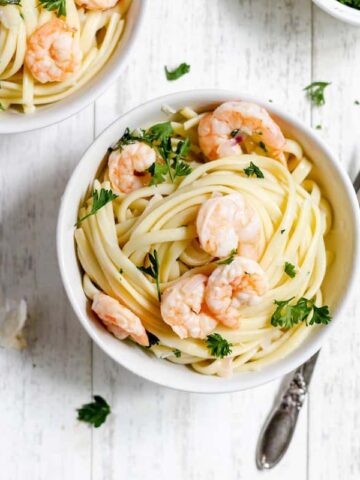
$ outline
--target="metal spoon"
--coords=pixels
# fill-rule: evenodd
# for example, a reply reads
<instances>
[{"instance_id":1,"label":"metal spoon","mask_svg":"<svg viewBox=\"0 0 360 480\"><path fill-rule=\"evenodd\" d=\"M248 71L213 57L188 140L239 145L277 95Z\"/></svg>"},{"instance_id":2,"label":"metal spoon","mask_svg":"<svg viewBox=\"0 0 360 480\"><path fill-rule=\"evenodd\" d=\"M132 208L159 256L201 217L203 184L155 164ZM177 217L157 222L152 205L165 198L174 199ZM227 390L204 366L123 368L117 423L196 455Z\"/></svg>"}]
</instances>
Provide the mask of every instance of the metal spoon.
<instances>
[{"instance_id":1,"label":"metal spoon","mask_svg":"<svg viewBox=\"0 0 360 480\"><path fill-rule=\"evenodd\" d=\"M279 463L289 447L296 426L299 413L304 403L309 386L319 353L319 351L310 358L310 359L295 370L287 386L280 396L280 400L276 403L263 427L259 437L256 454L256 465L259 470L270 469ZM360 171L353 184L357 194L360 190Z\"/></svg>"}]
</instances>

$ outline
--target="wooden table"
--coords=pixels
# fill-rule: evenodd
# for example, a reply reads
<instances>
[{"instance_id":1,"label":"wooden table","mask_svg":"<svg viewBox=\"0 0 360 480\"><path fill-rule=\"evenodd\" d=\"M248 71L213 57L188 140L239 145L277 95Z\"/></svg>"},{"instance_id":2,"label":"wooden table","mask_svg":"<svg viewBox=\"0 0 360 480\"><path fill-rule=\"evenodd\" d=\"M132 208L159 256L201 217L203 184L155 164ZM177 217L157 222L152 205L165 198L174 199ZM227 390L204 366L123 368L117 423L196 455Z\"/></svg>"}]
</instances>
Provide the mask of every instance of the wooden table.
<instances>
[{"instance_id":1,"label":"wooden table","mask_svg":"<svg viewBox=\"0 0 360 480\"><path fill-rule=\"evenodd\" d=\"M146 19L132 59L120 79L98 101L77 115L57 125L35 132L0 137L0 260L1 290L10 297L27 299L30 313L27 350L21 351L0 351L0 478L6 480L122 480L191 480L233 479L351 480L360 479L360 322L355 298L349 304L345 315L323 349L307 404L304 408L290 450L278 468L265 474L257 472L254 461L255 447L259 431L277 392L280 380L244 393L213 396L180 393L153 385L134 376L115 364L92 343L72 312L62 287L58 270L55 245L57 213L61 196L70 174L84 151L98 134L120 115L143 101L173 91L207 87L232 88L271 99L308 124L323 126L318 132L329 144L351 176L359 169L360 107L353 102L360 97L360 29L336 21L313 6L310 0L151 0ZM92 430L76 420L76 408L89 400L94 392L103 395L112 406L113 414L102 428ZM326 106L313 109L301 90L313 80L333 82L326 92ZM175 82L166 82L163 65L175 66L183 60L191 64L191 73Z\"/></svg>"}]
</instances>

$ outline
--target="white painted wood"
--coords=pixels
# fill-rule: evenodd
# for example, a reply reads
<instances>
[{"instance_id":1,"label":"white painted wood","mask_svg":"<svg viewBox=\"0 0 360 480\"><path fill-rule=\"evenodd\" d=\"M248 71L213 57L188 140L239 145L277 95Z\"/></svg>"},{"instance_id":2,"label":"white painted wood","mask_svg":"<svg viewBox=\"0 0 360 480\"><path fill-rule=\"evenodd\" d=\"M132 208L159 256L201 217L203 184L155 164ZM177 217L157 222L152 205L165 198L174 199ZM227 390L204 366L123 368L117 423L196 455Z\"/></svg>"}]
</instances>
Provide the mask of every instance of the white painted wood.
<instances>
[{"instance_id":1,"label":"white painted wood","mask_svg":"<svg viewBox=\"0 0 360 480\"><path fill-rule=\"evenodd\" d=\"M0 285L3 292L15 298L27 297L30 314L29 349L22 352L0 351L0 454L1 478L8 480L83 480L154 479L162 480L261 479L323 480L358 479L360 474L360 445L357 433L359 418L357 411L360 376L356 368L360 350L355 301L348 307L347 329L339 327L323 351L311 392L310 409L304 408L289 452L277 469L264 474L256 471L254 460L258 434L277 392L279 381L244 393L216 396L186 394L158 387L136 377L119 367L91 343L73 315L63 292L57 268L55 250L55 225L59 200L67 179L82 152L101 131L122 113L148 99L173 91L205 87L235 88L272 99L306 121L324 125L321 133L339 154L353 174L359 166L356 129L360 119L360 108L352 103L360 94L358 83L360 71L360 31L343 25L319 12L306 0L150 0L150 9L133 58L120 79L92 106L71 119L38 132L0 138ZM111 404L113 412L104 426L92 431L76 421L76 408L90 399L92 393L102 394ZM312 110L301 89L312 80L331 80L325 107ZM183 61L191 64L191 72L176 82L166 82L163 65L174 66Z\"/></svg>"}]
</instances>

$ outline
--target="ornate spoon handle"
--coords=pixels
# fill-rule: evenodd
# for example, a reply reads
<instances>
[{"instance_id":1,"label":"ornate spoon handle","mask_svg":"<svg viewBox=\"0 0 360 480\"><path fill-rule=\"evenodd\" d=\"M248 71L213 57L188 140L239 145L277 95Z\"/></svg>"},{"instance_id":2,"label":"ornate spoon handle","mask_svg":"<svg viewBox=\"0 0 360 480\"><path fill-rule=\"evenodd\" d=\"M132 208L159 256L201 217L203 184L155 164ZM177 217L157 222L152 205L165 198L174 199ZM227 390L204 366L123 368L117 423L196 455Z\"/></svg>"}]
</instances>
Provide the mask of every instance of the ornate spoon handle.
<instances>
[{"instance_id":1,"label":"ornate spoon handle","mask_svg":"<svg viewBox=\"0 0 360 480\"><path fill-rule=\"evenodd\" d=\"M287 388L282 395L280 400L275 406L271 412L264 426L259 439L256 456L256 464L259 469L269 469L275 466L281 459L287 450L292 438L296 424L298 415L303 405L311 378L317 359L319 352L318 352L295 371Z\"/></svg>"}]
</instances>

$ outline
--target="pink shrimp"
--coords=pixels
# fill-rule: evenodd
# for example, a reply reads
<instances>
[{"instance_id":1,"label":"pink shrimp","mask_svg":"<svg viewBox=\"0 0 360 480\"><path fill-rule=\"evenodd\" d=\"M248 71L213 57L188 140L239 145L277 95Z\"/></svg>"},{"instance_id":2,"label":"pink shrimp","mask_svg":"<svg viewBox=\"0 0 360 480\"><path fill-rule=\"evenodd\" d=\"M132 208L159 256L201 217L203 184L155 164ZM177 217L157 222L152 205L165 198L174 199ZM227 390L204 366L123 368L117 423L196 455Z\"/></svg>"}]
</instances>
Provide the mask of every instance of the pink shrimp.
<instances>
[{"instance_id":1,"label":"pink shrimp","mask_svg":"<svg viewBox=\"0 0 360 480\"><path fill-rule=\"evenodd\" d=\"M135 142L135 143L123 146L121 150L117 150L111 153L108 164L109 168L109 176L113 189L117 193L129 193L145 186L149 183L150 175L145 171L156 161L156 154L155 150L146 144L141 142Z\"/></svg>"},{"instance_id":2,"label":"pink shrimp","mask_svg":"<svg viewBox=\"0 0 360 480\"><path fill-rule=\"evenodd\" d=\"M143 346L149 346L149 341L146 331L139 317L135 315L132 311L123 305L117 300L101 292L95 294L92 305L92 309L102 321L108 330L121 340L126 338L130 335L136 342Z\"/></svg>"},{"instance_id":3,"label":"pink shrimp","mask_svg":"<svg viewBox=\"0 0 360 480\"><path fill-rule=\"evenodd\" d=\"M230 264L218 266L212 273L209 278L205 291L205 301L210 312L218 321L231 328L238 327L240 315L239 308L243 306L251 306L260 302L262 297L268 290L268 282L265 273L257 262L247 258L237 256Z\"/></svg>"},{"instance_id":4,"label":"pink shrimp","mask_svg":"<svg viewBox=\"0 0 360 480\"><path fill-rule=\"evenodd\" d=\"M76 29L72 28L60 19L56 18L42 25L29 36L25 58L25 63L34 78L42 83L64 81L79 69L82 61L82 54L78 40L74 35Z\"/></svg>"},{"instance_id":5,"label":"pink shrimp","mask_svg":"<svg viewBox=\"0 0 360 480\"><path fill-rule=\"evenodd\" d=\"M204 154L211 160L221 158L228 155L241 154L244 146L246 153L260 150L261 153L266 153L271 157L285 163L285 158L283 152L285 145L285 138L280 129L265 109L255 104L243 101L224 102L211 113L204 116L201 120L198 127L199 145Z\"/></svg>"},{"instance_id":6,"label":"pink shrimp","mask_svg":"<svg viewBox=\"0 0 360 480\"><path fill-rule=\"evenodd\" d=\"M211 198L204 202L200 208L197 216L196 225L200 244L203 250L215 257L225 257L229 255L232 250L237 250L237 254L257 260L260 254L262 233L260 220L257 214L240 193L235 193L227 195Z\"/></svg>"},{"instance_id":7,"label":"pink shrimp","mask_svg":"<svg viewBox=\"0 0 360 480\"><path fill-rule=\"evenodd\" d=\"M175 284L163 292L161 303L161 312L163 320L169 325L181 339L189 337L196 338L205 338L216 326L217 322L207 311L203 303L207 278L204 274L196 274L178 280Z\"/></svg>"}]
</instances>

